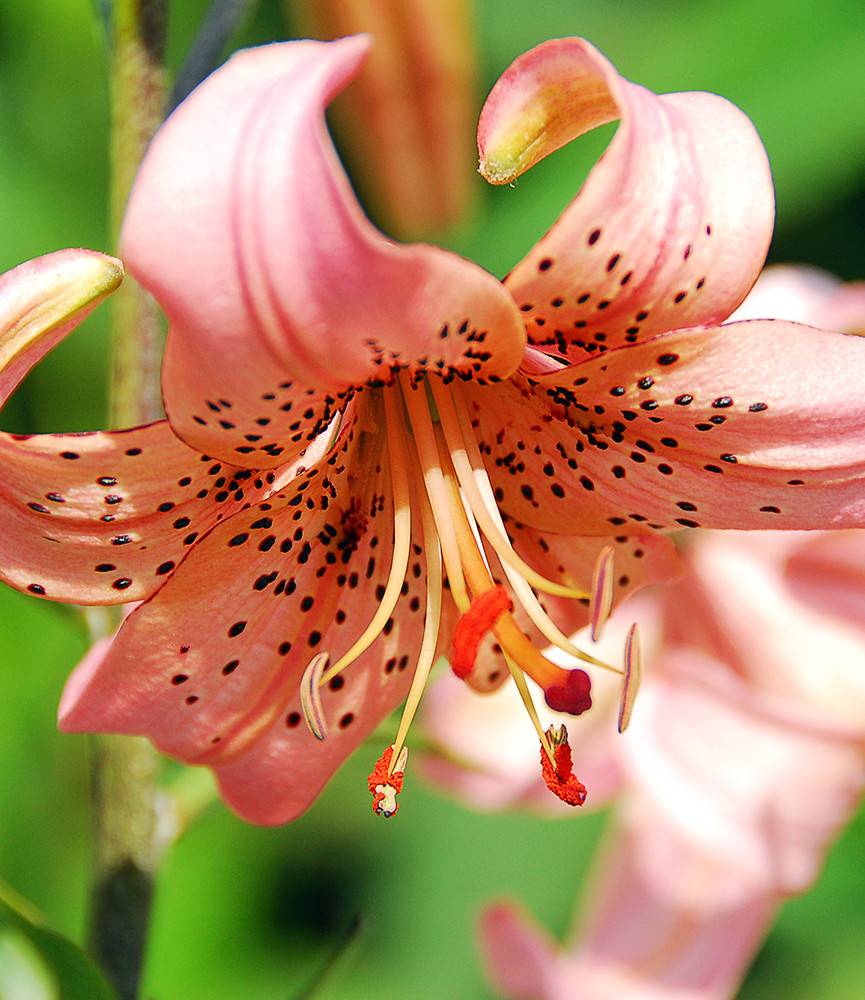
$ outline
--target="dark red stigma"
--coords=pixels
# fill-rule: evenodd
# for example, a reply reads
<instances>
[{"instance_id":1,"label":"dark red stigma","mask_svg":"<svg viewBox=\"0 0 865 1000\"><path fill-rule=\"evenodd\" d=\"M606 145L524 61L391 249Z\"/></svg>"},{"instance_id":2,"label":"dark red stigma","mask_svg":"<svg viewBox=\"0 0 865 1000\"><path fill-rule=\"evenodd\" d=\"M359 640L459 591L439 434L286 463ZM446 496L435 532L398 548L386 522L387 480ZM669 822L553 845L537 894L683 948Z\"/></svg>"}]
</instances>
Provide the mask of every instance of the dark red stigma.
<instances>
[{"instance_id":1,"label":"dark red stigma","mask_svg":"<svg viewBox=\"0 0 865 1000\"><path fill-rule=\"evenodd\" d=\"M588 710L592 705L591 692L591 678L583 669L571 669L566 672L562 683L551 685L545 689L545 700L547 704L553 711L575 715L579 715Z\"/></svg>"}]
</instances>

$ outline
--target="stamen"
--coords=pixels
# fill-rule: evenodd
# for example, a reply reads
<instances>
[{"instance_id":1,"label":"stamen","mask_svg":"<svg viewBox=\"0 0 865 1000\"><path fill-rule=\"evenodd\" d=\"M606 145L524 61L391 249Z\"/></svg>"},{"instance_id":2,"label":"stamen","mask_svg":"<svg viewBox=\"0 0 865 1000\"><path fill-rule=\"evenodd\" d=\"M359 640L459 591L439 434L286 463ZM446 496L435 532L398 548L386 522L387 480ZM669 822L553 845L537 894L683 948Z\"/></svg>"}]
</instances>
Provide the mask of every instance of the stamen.
<instances>
[{"instance_id":1,"label":"stamen","mask_svg":"<svg viewBox=\"0 0 865 1000\"><path fill-rule=\"evenodd\" d=\"M605 546L598 555L594 569L592 585L592 593L590 607L590 632L592 641L597 642L600 638L603 626L609 617L613 602L614 560L614 550L612 546Z\"/></svg>"},{"instance_id":2,"label":"stamen","mask_svg":"<svg viewBox=\"0 0 865 1000\"><path fill-rule=\"evenodd\" d=\"M327 734L327 726L322 706L319 688L322 682L322 676L329 659L328 653L322 652L314 656L303 674L299 688L301 709L308 728L313 735L320 741L325 741Z\"/></svg>"},{"instance_id":3,"label":"stamen","mask_svg":"<svg viewBox=\"0 0 865 1000\"><path fill-rule=\"evenodd\" d=\"M391 566L383 597L372 619L364 631L351 646L320 678L323 685L346 668L368 649L383 630L395 607L400 596L409 561L411 536L411 507L407 460L403 434L402 415L397 397L392 392L383 392L388 448L388 461L392 486L394 510L394 548Z\"/></svg>"},{"instance_id":4,"label":"stamen","mask_svg":"<svg viewBox=\"0 0 865 1000\"><path fill-rule=\"evenodd\" d=\"M621 674L621 670L587 653L574 644L550 619L526 580L506 562L502 562L502 567L512 587L515 596L531 621L550 643L568 654L602 669ZM468 457L480 492L489 514L502 533L506 534L504 524L490 483L484 467L464 404L459 394L455 392L454 403Z\"/></svg>"},{"instance_id":5,"label":"stamen","mask_svg":"<svg viewBox=\"0 0 865 1000\"><path fill-rule=\"evenodd\" d=\"M474 598L468 611L460 617L455 628L452 645L451 667L458 678L464 679L472 672L480 644L484 637L494 626L500 617L507 611L512 610L513 604L506 590L499 585Z\"/></svg>"},{"instance_id":6,"label":"stamen","mask_svg":"<svg viewBox=\"0 0 865 1000\"><path fill-rule=\"evenodd\" d=\"M491 517L475 479L479 471L473 468L468 456L450 391L434 379L427 381L438 409L441 424L456 474L470 508L481 530L492 546L503 563L509 565L532 586L543 592L562 597L581 599L589 597L588 593L549 580L529 566L513 549L505 532L499 529Z\"/></svg>"},{"instance_id":7,"label":"stamen","mask_svg":"<svg viewBox=\"0 0 865 1000\"><path fill-rule=\"evenodd\" d=\"M403 787L405 767L407 763L408 749L404 747L396 757L396 763L391 770L391 762L394 757L394 746L385 749L368 778L368 787L373 796L372 810L376 814L390 819L399 809L397 798Z\"/></svg>"},{"instance_id":8,"label":"stamen","mask_svg":"<svg viewBox=\"0 0 865 1000\"><path fill-rule=\"evenodd\" d=\"M568 740L568 732L563 724L558 730L551 725L546 734L553 749L552 759L542 748L541 757L542 775L547 786L557 797L567 804L574 806L582 806L587 799L587 791L585 787L573 773L572 755Z\"/></svg>"},{"instance_id":9,"label":"stamen","mask_svg":"<svg viewBox=\"0 0 865 1000\"><path fill-rule=\"evenodd\" d=\"M503 651L503 655L519 694L537 734L542 747L545 752L550 763L555 761L553 748L541 724L523 672L508 654Z\"/></svg>"},{"instance_id":10,"label":"stamen","mask_svg":"<svg viewBox=\"0 0 865 1000\"><path fill-rule=\"evenodd\" d=\"M426 685L435 657L441 619L442 599L442 563L441 550L429 504L422 497L421 503L424 545L427 565L427 589L424 631L416 668L403 711L393 747L394 757L399 758Z\"/></svg>"},{"instance_id":11,"label":"stamen","mask_svg":"<svg viewBox=\"0 0 865 1000\"><path fill-rule=\"evenodd\" d=\"M635 622L629 630L626 640L624 658L625 668L623 677L618 719L618 732L623 733L630 723L633 707L641 680L641 659L638 626Z\"/></svg>"},{"instance_id":12,"label":"stamen","mask_svg":"<svg viewBox=\"0 0 865 1000\"><path fill-rule=\"evenodd\" d=\"M556 711L580 714L591 706L590 680L583 670L567 670L551 662L538 650L517 624L510 612L503 612L493 627L493 631L502 648L545 692L547 704ZM450 468L443 467L445 482L452 495L451 509L462 562L470 587L476 596L492 589L495 585L479 550L471 524L472 512L463 507L459 499L459 491ZM470 675L466 680L471 684L472 680Z\"/></svg>"},{"instance_id":13,"label":"stamen","mask_svg":"<svg viewBox=\"0 0 865 1000\"><path fill-rule=\"evenodd\" d=\"M423 478L439 538L451 593L459 611L465 614L470 603L466 587L444 479L435 438L435 434L424 391L413 387L404 373L399 382L413 432L413 439L422 470Z\"/></svg>"}]
</instances>

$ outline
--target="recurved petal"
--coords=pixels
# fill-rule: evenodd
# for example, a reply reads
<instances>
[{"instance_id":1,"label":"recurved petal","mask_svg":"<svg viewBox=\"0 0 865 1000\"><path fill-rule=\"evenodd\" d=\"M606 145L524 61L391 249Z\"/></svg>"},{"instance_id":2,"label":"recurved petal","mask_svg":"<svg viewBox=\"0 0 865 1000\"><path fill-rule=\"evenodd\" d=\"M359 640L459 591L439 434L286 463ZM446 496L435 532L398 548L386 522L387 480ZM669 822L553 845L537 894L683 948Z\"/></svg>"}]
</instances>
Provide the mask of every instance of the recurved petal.
<instances>
[{"instance_id":1,"label":"recurved petal","mask_svg":"<svg viewBox=\"0 0 865 1000\"><path fill-rule=\"evenodd\" d=\"M419 549L411 558L408 589L389 630L364 656L321 691L330 734L320 745L303 723L297 686L312 656L325 649L337 657L348 648L372 616L389 569L393 543L393 514L382 456L368 433L355 436L355 427L329 456L275 495L209 532L158 594L128 617L103 664L71 682L61 710L61 727L68 731L112 731L147 735L161 750L187 762L208 765L217 770L226 800L248 821L271 824L289 821L310 803L340 763L405 696L422 625L425 578Z\"/></svg>"},{"instance_id":2,"label":"recurved petal","mask_svg":"<svg viewBox=\"0 0 865 1000\"><path fill-rule=\"evenodd\" d=\"M89 314L122 281L123 269L119 261L97 252L78 249L66 249L30 260L0 276L0 407L4 403L30 369Z\"/></svg>"},{"instance_id":3,"label":"recurved petal","mask_svg":"<svg viewBox=\"0 0 865 1000\"><path fill-rule=\"evenodd\" d=\"M90 604L114 604L143 599L157 590L207 529L275 489L291 470L257 472L226 465L189 449L172 432L166 421L125 431L31 436L0 434L0 579L16 588L51 600Z\"/></svg>"},{"instance_id":4,"label":"recurved petal","mask_svg":"<svg viewBox=\"0 0 865 1000\"><path fill-rule=\"evenodd\" d=\"M370 42L361 36L330 43L307 41L277 44L241 52L204 82L173 114L149 148L131 197L120 245L130 270L156 296L168 314L170 328L164 382L166 409L173 427L188 443L226 459L235 457L235 447L253 445L250 463L265 464L270 434L255 442L244 437L259 418L270 416L262 408L262 396L287 379L296 397L315 389L314 422L327 400L376 378L389 377L392 364L451 368L485 377L506 375L518 365L526 341L519 316L509 295L492 276L467 261L432 246L394 244L371 226L362 214L336 156L324 124L324 108L358 71ZM216 391L232 404L234 428L214 427L205 412Z\"/></svg>"},{"instance_id":5,"label":"recurved petal","mask_svg":"<svg viewBox=\"0 0 865 1000\"><path fill-rule=\"evenodd\" d=\"M505 283L524 313L530 342L573 359L620 344L636 342L674 328L723 321L740 302L753 283L764 260L772 230L774 199L767 159L757 133L745 115L719 96L701 92L658 95L624 79L596 49L579 38L549 40L517 59L493 88L480 118L478 137L482 174L495 183L508 183L557 148L598 126L620 118L618 131L579 193L550 230L508 276Z\"/></svg>"},{"instance_id":6,"label":"recurved petal","mask_svg":"<svg viewBox=\"0 0 865 1000\"><path fill-rule=\"evenodd\" d=\"M550 934L513 903L498 902L485 908L479 922L479 941L488 976L499 995L516 1000L560 1000L564 995L559 988L560 947Z\"/></svg>"},{"instance_id":7,"label":"recurved petal","mask_svg":"<svg viewBox=\"0 0 865 1000\"><path fill-rule=\"evenodd\" d=\"M478 411L485 455L504 510L522 522L550 530L566 522L586 534L683 527L764 528L835 528L861 526L865 517L865 457L862 428L865 424L865 340L781 321L750 321L723 326L682 330L517 384L486 390L489 402ZM536 508L525 502L520 485L532 484Z\"/></svg>"}]
</instances>

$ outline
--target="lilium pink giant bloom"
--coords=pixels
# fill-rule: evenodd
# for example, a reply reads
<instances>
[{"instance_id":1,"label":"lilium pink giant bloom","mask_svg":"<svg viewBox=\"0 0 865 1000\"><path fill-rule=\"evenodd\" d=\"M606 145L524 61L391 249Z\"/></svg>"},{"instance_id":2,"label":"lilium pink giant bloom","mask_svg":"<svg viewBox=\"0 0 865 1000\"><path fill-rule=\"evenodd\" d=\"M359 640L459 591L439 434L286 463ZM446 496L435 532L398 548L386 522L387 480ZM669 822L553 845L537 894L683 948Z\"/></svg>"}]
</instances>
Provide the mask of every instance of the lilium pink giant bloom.
<instances>
[{"instance_id":1,"label":"lilium pink giant bloom","mask_svg":"<svg viewBox=\"0 0 865 1000\"><path fill-rule=\"evenodd\" d=\"M619 131L573 204L502 283L470 262L431 246L393 244L368 224L353 196L324 128L324 107L358 70L370 43L358 36L332 43L292 42L241 52L214 74L171 116L148 150L129 203L120 249L130 270L158 299L170 320L162 387L172 439L162 424L114 436L15 448L16 586L37 587L49 599L100 603L139 600L104 660L74 674L60 710L64 730L140 733L180 760L213 767L228 804L251 821L280 824L304 811L339 764L408 693L408 722L438 648L448 642L454 615L497 640L464 670L470 685L487 691L507 678L497 648L519 682L525 670L554 706L577 713L588 707L585 673L560 667L539 652L538 640L577 650L541 607L536 591L548 594L567 632L584 620L590 591L606 596L610 560L601 558L598 587L589 585L598 553L614 547L617 595L671 571L674 555L662 532L684 526L803 527L859 524L865 516L861 440L865 343L776 321L717 326L741 302L763 261L771 230L773 196L765 154L750 122L724 99L707 94L656 95L626 80L591 46L576 38L547 42L518 59L493 89L479 121L481 170L503 184L579 134L618 117ZM47 563L29 555L66 529L77 541ZM395 783L373 792L380 812L395 812ZM403 724L384 773L401 776ZM86 516L72 519L67 494L86 492ZM507 592L483 560L495 551Z\"/></svg>"},{"instance_id":2,"label":"lilium pink giant bloom","mask_svg":"<svg viewBox=\"0 0 865 1000\"><path fill-rule=\"evenodd\" d=\"M637 616L643 628L665 627L655 638L651 666L631 730L618 739L600 721L580 730L575 752L595 791L595 806L618 795L615 826L590 879L581 921L570 946L562 948L513 905L499 902L484 913L481 929L487 968L502 995L523 1000L562 1000L570 996L710 1000L731 997L785 898L806 890L817 877L828 847L852 815L865 787L865 572L865 532L705 534L687 550L687 572L677 586L643 601ZM431 690L424 719L427 732L473 765L466 771L445 760L430 759L423 770L471 802L493 808L515 805L546 806L529 777L535 747L520 735L511 716L516 703L503 691L482 704L470 703L450 678ZM740 315L790 314L860 330L865 314L862 286L845 286L819 271L778 266L765 271ZM508 775L497 760L479 756L463 735L495 729L511 746Z\"/></svg>"}]
</instances>

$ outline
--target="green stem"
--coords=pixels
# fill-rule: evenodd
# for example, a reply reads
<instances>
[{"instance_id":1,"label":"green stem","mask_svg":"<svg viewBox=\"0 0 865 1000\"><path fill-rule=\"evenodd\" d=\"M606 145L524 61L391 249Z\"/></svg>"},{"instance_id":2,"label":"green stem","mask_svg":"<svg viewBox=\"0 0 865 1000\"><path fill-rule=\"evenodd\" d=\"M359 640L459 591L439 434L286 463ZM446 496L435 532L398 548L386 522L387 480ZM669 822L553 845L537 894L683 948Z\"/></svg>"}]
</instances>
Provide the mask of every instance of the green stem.
<instances>
[{"instance_id":1,"label":"green stem","mask_svg":"<svg viewBox=\"0 0 865 1000\"><path fill-rule=\"evenodd\" d=\"M122 1000L135 1000L138 994L149 921L158 850L156 804L157 757L145 739L103 735L94 739L93 794L95 851L89 938L91 949ZM110 205L112 233L116 240L131 185L146 146L163 119L167 89L163 60L168 0L113 0L110 36L111 167ZM159 366L162 349L162 329L155 303L128 277L113 298L111 341L110 423L117 427L150 421L160 417ZM101 622L95 633L110 632L117 620Z\"/></svg>"}]
</instances>

